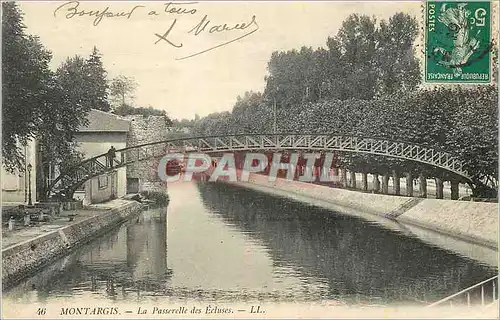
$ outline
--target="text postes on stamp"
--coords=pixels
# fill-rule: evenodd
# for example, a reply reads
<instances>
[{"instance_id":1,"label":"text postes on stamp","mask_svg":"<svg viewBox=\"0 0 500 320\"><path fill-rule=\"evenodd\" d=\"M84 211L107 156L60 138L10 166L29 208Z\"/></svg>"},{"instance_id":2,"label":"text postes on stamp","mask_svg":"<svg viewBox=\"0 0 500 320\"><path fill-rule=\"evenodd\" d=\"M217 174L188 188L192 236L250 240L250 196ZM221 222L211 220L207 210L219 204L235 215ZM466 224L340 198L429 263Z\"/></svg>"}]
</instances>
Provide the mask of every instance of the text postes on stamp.
<instances>
[{"instance_id":1,"label":"text postes on stamp","mask_svg":"<svg viewBox=\"0 0 500 320\"><path fill-rule=\"evenodd\" d=\"M490 64L492 43L491 38L491 3L471 1L467 2L443 1L428 1L426 5L425 44L426 53L425 58L425 81L433 83L489 83L491 79L491 69Z\"/></svg>"}]
</instances>

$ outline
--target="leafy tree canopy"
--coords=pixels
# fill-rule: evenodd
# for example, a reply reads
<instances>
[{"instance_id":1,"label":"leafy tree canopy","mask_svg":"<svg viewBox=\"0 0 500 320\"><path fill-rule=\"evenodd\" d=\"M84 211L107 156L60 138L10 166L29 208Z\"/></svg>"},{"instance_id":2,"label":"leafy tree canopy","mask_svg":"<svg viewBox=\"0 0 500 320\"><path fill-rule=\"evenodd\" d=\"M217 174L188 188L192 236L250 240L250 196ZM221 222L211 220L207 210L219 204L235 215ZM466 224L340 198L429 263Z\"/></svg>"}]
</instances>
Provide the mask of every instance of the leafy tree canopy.
<instances>
[{"instance_id":1,"label":"leafy tree canopy","mask_svg":"<svg viewBox=\"0 0 500 320\"><path fill-rule=\"evenodd\" d=\"M388 20L378 22L369 16L352 15L347 18L336 35L327 39L327 48L314 49L303 47L299 50L273 52L268 65L269 75L265 78L266 86L263 94L250 92L238 98L231 112L214 113L195 122L194 131L195 135L273 132L273 119L277 118L277 132L316 133L335 133L406 141L439 149L455 154L464 164L465 168L472 176L475 194L485 194L481 189L484 184L497 189L498 163L498 89L496 85L472 87L441 87L433 89L418 89L421 80L418 60L415 56L413 44L418 32L418 25L415 18L403 13L397 13ZM443 170L414 162L377 156L345 153L339 154L338 165L361 172L383 174L395 171L399 173L410 172L415 176L420 174L445 180L461 180L457 176Z\"/></svg>"}]
</instances>

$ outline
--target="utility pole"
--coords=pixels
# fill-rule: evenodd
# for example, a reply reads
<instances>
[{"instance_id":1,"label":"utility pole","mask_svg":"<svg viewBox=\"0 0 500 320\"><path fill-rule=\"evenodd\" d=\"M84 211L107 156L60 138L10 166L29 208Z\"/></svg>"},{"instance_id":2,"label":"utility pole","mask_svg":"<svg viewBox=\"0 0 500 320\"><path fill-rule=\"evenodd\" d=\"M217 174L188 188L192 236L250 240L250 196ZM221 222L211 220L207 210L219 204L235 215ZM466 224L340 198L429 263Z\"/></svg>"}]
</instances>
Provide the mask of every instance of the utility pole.
<instances>
[{"instance_id":1,"label":"utility pole","mask_svg":"<svg viewBox=\"0 0 500 320\"><path fill-rule=\"evenodd\" d=\"M273 123L273 133L276 134L276 125L277 121L276 116L276 99L274 96L273 111L274 120Z\"/></svg>"}]
</instances>

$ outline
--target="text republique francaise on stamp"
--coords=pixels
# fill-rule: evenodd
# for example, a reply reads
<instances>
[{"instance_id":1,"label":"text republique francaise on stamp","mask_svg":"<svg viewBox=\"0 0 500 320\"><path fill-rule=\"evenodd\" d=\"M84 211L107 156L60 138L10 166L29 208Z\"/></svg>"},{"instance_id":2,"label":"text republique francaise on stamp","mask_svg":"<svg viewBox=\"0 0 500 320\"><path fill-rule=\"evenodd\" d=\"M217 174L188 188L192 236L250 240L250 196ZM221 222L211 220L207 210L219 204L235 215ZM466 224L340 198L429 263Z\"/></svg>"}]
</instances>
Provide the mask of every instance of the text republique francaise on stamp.
<instances>
[{"instance_id":1,"label":"text republique francaise on stamp","mask_svg":"<svg viewBox=\"0 0 500 320\"><path fill-rule=\"evenodd\" d=\"M454 83L491 83L491 50L493 46L491 38L491 2L482 2L426 1L425 26L425 81L435 83L449 82Z\"/></svg>"}]
</instances>

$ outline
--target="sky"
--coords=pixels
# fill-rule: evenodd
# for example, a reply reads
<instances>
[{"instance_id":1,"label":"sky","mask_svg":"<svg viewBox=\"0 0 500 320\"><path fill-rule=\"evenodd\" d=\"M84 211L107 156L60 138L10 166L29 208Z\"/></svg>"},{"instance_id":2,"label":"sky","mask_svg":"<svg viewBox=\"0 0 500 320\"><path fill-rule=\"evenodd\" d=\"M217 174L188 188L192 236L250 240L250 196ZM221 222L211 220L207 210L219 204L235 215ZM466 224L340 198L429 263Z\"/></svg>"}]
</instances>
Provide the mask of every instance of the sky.
<instances>
[{"instance_id":1,"label":"sky","mask_svg":"<svg viewBox=\"0 0 500 320\"><path fill-rule=\"evenodd\" d=\"M39 36L45 47L53 52L51 67L55 69L65 58L76 55L88 56L95 45L101 53L104 66L110 79L120 75L134 78L138 85L133 102L134 106L151 107L165 110L173 119L193 118L195 114L202 116L215 112L230 111L239 95L251 90L261 92L264 88L268 62L273 51L297 49L303 46L316 48L325 46L327 38L336 34L345 18L353 13L375 16L378 20L387 19L397 12L404 12L417 17L421 21L421 2L376 1L362 2L319 1L311 2L273 2L269 1L251 2L170 2L164 1L136 2L107 2L103 1L83 2L24 2L20 3L28 33Z\"/></svg>"}]
</instances>

